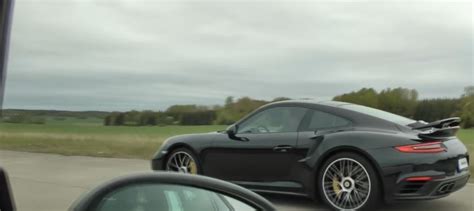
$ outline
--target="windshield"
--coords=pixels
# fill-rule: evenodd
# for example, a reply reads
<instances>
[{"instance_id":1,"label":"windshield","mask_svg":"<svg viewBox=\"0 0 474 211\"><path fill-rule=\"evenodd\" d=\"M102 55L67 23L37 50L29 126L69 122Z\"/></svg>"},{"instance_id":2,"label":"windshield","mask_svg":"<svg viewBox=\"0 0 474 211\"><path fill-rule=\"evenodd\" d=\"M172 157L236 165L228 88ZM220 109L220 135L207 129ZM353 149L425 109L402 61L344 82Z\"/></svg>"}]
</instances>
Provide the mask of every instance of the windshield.
<instances>
[{"instance_id":1,"label":"windshield","mask_svg":"<svg viewBox=\"0 0 474 211\"><path fill-rule=\"evenodd\" d=\"M385 120L399 124L404 125L408 125L417 121L411 119L398 115L388 112L368 107L359 105L351 104L346 104L341 106L342 107L346 109L354 111Z\"/></svg>"}]
</instances>

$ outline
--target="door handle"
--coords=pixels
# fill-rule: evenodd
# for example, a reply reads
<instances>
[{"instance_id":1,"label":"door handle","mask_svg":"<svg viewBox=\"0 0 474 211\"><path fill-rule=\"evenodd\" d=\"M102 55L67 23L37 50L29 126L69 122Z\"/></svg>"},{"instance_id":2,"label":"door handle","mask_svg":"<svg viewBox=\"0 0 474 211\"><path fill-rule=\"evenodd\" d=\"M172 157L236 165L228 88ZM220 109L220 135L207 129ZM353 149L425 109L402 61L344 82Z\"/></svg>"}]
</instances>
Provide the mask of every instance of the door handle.
<instances>
[{"instance_id":1,"label":"door handle","mask_svg":"<svg viewBox=\"0 0 474 211\"><path fill-rule=\"evenodd\" d=\"M280 152L287 152L293 148L292 146L286 145L280 145L275 147L274 146L273 151Z\"/></svg>"}]
</instances>

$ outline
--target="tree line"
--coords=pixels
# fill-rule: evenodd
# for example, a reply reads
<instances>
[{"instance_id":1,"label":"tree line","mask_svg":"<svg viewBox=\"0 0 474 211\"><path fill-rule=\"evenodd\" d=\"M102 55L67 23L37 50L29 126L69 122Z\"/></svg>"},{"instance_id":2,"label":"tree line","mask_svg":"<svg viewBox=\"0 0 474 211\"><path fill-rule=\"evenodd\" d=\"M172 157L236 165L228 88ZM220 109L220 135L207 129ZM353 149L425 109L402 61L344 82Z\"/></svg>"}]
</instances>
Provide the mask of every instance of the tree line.
<instances>
[{"instance_id":1,"label":"tree line","mask_svg":"<svg viewBox=\"0 0 474 211\"><path fill-rule=\"evenodd\" d=\"M372 88L363 88L359 90L335 96L333 100L363 105L383 110L418 120L423 120L428 122L450 117L454 116L458 116L462 118L462 126L466 128L474 127L474 86L470 86L465 88L463 95L458 98L419 99L418 93L415 89L399 88L387 88L379 92ZM163 111L142 111L112 112L104 118L104 125L108 126L119 125L143 126L148 125L208 125L212 124L227 125L235 122L252 111L261 106L272 102L291 99L284 97L279 97L269 101L253 99L248 97L244 97L236 99L232 97L227 97L223 105L206 106L198 105L173 105Z\"/></svg>"},{"instance_id":2,"label":"tree line","mask_svg":"<svg viewBox=\"0 0 474 211\"><path fill-rule=\"evenodd\" d=\"M474 127L474 86L469 86L464 89L464 93L458 98L445 98L425 99L419 100L417 91L413 89L399 88L390 89L392 88L385 89L379 92L371 88L363 88L357 91L352 92L336 96L333 100L353 103L367 106L383 110L417 120L422 120L429 122L445 118L456 116L461 117L462 121L461 123L463 127L468 128Z\"/></svg>"},{"instance_id":3,"label":"tree line","mask_svg":"<svg viewBox=\"0 0 474 211\"><path fill-rule=\"evenodd\" d=\"M14 109L6 109L0 111L0 122L12 123L23 124L46 124L49 119L60 120L64 120L68 118L83 119L92 118L103 119L110 114L110 112L100 111L74 111L52 110L36 110Z\"/></svg>"},{"instance_id":4,"label":"tree line","mask_svg":"<svg viewBox=\"0 0 474 211\"><path fill-rule=\"evenodd\" d=\"M114 112L104 118L104 125L108 126L119 125L139 126L154 125L208 125L215 124L222 125L231 124L257 108L270 102L290 99L288 98L276 98L272 101L257 100L247 97L243 97L235 100L233 97L227 97L224 105L205 106L199 105L175 105L171 106L164 111L140 111Z\"/></svg>"}]
</instances>

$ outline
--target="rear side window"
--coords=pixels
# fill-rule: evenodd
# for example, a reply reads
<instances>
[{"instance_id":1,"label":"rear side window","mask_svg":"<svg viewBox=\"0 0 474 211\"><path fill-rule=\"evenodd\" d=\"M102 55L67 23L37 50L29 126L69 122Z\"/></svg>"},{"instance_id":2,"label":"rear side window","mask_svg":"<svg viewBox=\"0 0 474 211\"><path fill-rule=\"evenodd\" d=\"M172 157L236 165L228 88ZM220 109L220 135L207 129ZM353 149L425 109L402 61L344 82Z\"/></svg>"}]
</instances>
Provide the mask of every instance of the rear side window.
<instances>
[{"instance_id":1,"label":"rear side window","mask_svg":"<svg viewBox=\"0 0 474 211\"><path fill-rule=\"evenodd\" d=\"M338 116L324 112L319 111L315 110L311 110L309 121L305 130L308 131L318 130L321 129L334 128L348 126L352 123L348 120Z\"/></svg>"},{"instance_id":2,"label":"rear side window","mask_svg":"<svg viewBox=\"0 0 474 211\"><path fill-rule=\"evenodd\" d=\"M352 104L346 104L341 106L341 108L343 108L375 117L388 121L403 125L408 125L413 123L416 122L415 120L391 113L377 109L372 108L364 106Z\"/></svg>"}]
</instances>

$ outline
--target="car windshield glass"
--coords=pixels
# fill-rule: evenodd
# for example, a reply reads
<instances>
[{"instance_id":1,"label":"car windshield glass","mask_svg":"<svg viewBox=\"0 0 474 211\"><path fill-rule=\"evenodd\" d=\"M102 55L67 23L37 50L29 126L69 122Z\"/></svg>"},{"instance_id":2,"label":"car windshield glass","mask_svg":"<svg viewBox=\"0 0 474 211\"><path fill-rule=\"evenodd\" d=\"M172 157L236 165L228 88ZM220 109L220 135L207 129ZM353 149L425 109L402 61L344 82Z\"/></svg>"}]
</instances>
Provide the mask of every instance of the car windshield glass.
<instances>
[{"instance_id":1,"label":"car windshield glass","mask_svg":"<svg viewBox=\"0 0 474 211\"><path fill-rule=\"evenodd\" d=\"M231 197L207 190L191 187L178 185L146 184L142 184L123 188L108 194L102 199L95 210L98 211L133 211L137 210L164 211L185 211L196 210L219 211L234 210L251 211L256 209L247 204Z\"/></svg>"},{"instance_id":2,"label":"car windshield glass","mask_svg":"<svg viewBox=\"0 0 474 211\"><path fill-rule=\"evenodd\" d=\"M375 117L392 122L402 125L408 125L417 121L398 115L384 111L364 106L352 104L346 104L341 106L343 108L361 113L371 116Z\"/></svg>"}]
</instances>

